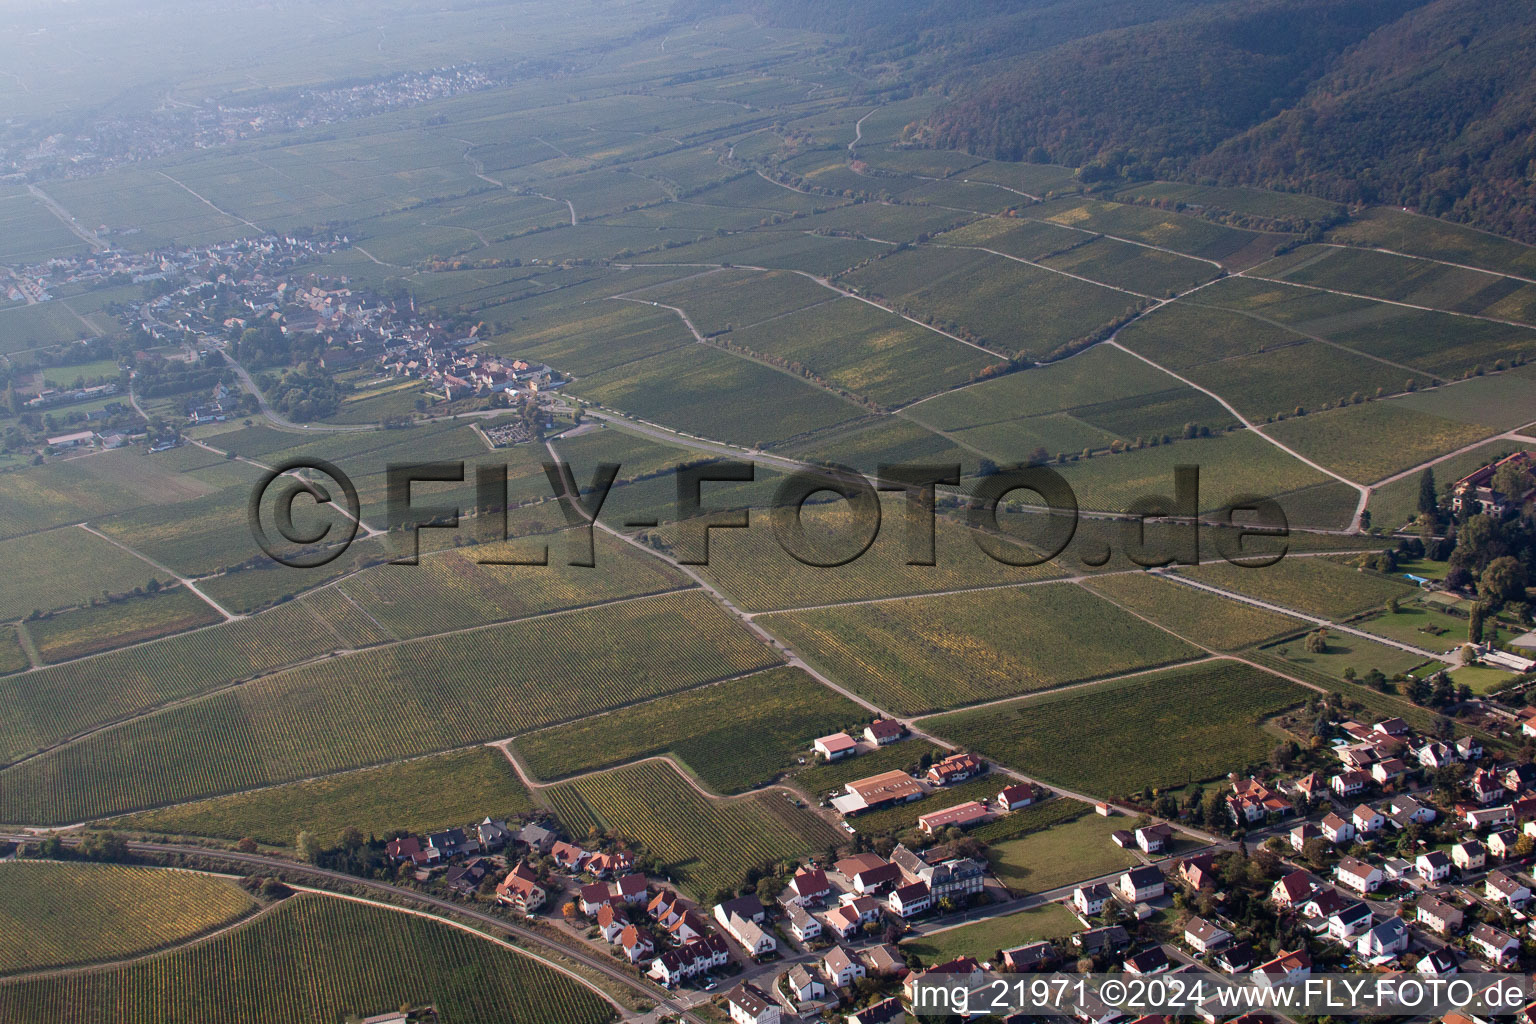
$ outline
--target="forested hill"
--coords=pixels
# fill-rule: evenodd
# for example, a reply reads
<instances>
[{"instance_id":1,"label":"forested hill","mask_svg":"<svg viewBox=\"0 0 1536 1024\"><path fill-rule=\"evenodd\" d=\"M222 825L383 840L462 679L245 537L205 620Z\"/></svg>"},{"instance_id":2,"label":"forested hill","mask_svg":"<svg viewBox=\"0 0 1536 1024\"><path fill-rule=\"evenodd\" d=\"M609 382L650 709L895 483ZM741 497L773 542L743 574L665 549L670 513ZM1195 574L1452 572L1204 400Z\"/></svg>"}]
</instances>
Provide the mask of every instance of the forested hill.
<instances>
[{"instance_id":1,"label":"forested hill","mask_svg":"<svg viewBox=\"0 0 1536 1024\"><path fill-rule=\"evenodd\" d=\"M1254 183L1295 188L1338 200L1392 203L1536 242L1536 11L1527 0L1438 0L1378 32L1339 59L1296 106L1227 142L1191 164L1194 173Z\"/></svg>"},{"instance_id":2,"label":"forested hill","mask_svg":"<svg viewBox=\"0 0 1536 1024\"><path fill-rule=\"evenodd\" d=\"M1004 159L1058 162L1081 168L1085 181L1160 177L1289 188L1340 201L1397 204L1536 242L1536 24L1530 0L1194 0L1149 4L1133 0L875 0L686 0L746 7L763 23L845 34L856 66L872 81L906 80L918 89L938 89L949 98L926 122L910 126L912 142Z\"/></svg>"}]
</instances>

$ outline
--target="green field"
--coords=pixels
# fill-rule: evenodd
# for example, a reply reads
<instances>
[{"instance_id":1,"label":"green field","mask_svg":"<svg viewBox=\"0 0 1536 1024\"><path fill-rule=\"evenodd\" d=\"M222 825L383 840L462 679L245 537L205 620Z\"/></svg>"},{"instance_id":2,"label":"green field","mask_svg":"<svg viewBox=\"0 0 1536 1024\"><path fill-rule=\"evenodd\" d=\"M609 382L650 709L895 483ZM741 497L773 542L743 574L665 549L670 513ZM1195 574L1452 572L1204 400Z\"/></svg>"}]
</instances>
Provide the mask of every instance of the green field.
<instances>
[{"instance_id":1,"label":"green field","mask_svg":"<svg viewBox=\"0 0 1536 1024\"><path fill-rule=\"evenodd\" d=\"M1015 895L1044 892L1087 879L1112 873L1139 863L1135 854L1114 844L1110 838L1111 832L1128 826L1124 819L1089 814L1055 827L992 845L988 852L993 873Z\"/></svg>"},{"instance_id":2,"label":"green field","mask_svg":"<svg viewBox=\"0 0 1536 1024\"><path fill-rule=\"evenodd\" d=\"M811 812L794 807L781 792L766 792L723 802L707 800L694 791L672 766L659 762L649 762L584 778L543 791L542 798L547 799L570 835L583 836L594 826L643 844L665 867L666 873L703 899L720 889L738 886L748 869L840 845L842 834Z\"/></svg>"},{"instance_id":3,"label":"green field","mask_svg":"<svg viewBox=\"0 0 1536 1024\"><path fill-rule=\"evenodd\" d=\"M412 641L331 659L285 672L89 736L0 773L0 820L57 822L112 815L346 770L494 739L765 667L774 661L770 652L702 593L691 592L504 625L466 634ZM647 640L667 636L659 647Z\"/></svg>"},{"instance_id":4,"label":"green field","mask_svg":"<svg viewBox=\"0 0 1536 1024\"><path fill-rule=\"evenodd\" d=\"M497 820L528 812L532 808L529 796L501 751L486 747L474 748L245 793L184 804L128 816L113 822L116 827L130 830L237 840L246 836L271 845L292 845L300 831L309 831L329 843L346 827L380 838L399 831L424 833L490 817Z\"/></svg>"},{"instance_id":5,"label":"green field","mask_svg":"<svg viewBox=\"0 0 1536 1024\"><path fill-rule=\"evenodd\" d=\"M27 628L44 662L59 662L222 622L223 618L206 602L184 587L178 586L152 595L128 598L117 602L58 612L28 623Z\"/></svg>"},{"instance_id":6,"label":"green field","mask_svg":"<svg viewBox=\"0 0 1536 1024\"><path fill-rule=\"evenodd\" d=\"M949 929L901 943L904 951L917 954L925 964L932 965L961 956L969 956L988 961L996 951L1016 947L1036 940L1064 938L1079 930L1076 918L1063 905L1049 904L1044 906Z\"/></svg>"},{"instance_id":7,"label":"green field","mask_svg":"<svg viewBox=\"0 0 1536 1024\"><path fill-rule=\"evenodd\" d=\"M1390 597L1406 598L1413 589L1409 584L1351 568L1325 558L1289 558L1263 568L1248 568L1224 563L1180 568L1179 572L1201 582L1321 617L1341 620L1386 603Z\"/></svg>"},{"instance_id":8,"label":"green field","mask_svg":"<svg viewBox=\"0 0 1536 1024\"><path fill-rule=\"evenodd\" d=\"M1266 433L1317 462L1357 482L1370 483L1487 438L1493 430L1420 412L1396 402L1372 402L1295 418L1266 427Z\"/></svg>"},{"instance_id":9,"label":"green field","mask_svg":"<svg viewBox=\"0 0 1536 1024\"><path fill-rule=\"evenodd\" d=\"M1536 276L1536 251L1530 246L1468 227L1430 217L1411 214L1387 207L1374 207L1362 211L1347 223L1330 232L1330 240L1351 244L1388 249L1482 267L1493 271Z\"/></svg>"},{"instance_id":10,"label":"green field","mask_svg":"<svg viewBox=\"0 0 1536 1024\"><path fill-rule=\"evenodd\" d=\"M871 701L904 714L928 712L1197 657L1200 651L1073 584L1063 583L858 605L768 616L763 624L813 663Z\"/></svg>"},{"instance_id":11,"label":"green field","mask_svg":"<svg viewBox=\"0 0 1536 1024\"><path fill-rule=\"evenodd\" d=\"M8 570L0 589L0 620L20 619L35 611L46 612L88 603L107 594L122 595L158 576L163 584L171 582L167 574L87 530L70 527L0 542L0 557Z\"/></svg>"},{"instance_id":12,"label":"green field","mask_svg":"<svg viewBox=\"0 0 1536 1024\"><path fill-rule=\"evenodd\" d=\"M177 944L220 928L254 911L255 903L248 894L227 881L188 872L89 864L14 861L0 866L0 975L123 959ZM0 1006L5 1003L4 988L0 988Z\"/></svg>"},{"instance_id":13,"label":"green field","mask_svg":"<svg viewBox=\"0 0 1536 1024\"><path fill-rule=\"evenodd\" d=\"M959 740L1010 767L1075 790L1105 796L1123 795L1145 787L1162 788L1212 778L1263 760L1274 745L1274 736L1263 729L1263 719L1305 698L1308 691L1267 673L1236 662L1223 661L1111 682L1081 690L1030 697L1011 704L938 717L926 724L937 735Z\"/></svg>"},{"instance_id":14,"label":"green field","mask_svg":"<svg viewBox=\"0 0 1536 1024\"><path fill-rule=\"evenodd\" d=\"M529 770L538 778L550 780L660 754L675 756L707 786L718 793L737 793L768 781L809 754L814 738L846 729L854 732L870 714L797 669L782 668L704 687L519 737L515 747Z\"/></svg>"},{"instance_id":15,"label":"green field","mask_svg":"<svg viewBox=\"0 0 1536 1024\"><path fill-rule=\"evenodd\" d=\"M21 646L20 639L15 627L0 627L0 675L21 671L29 667L30 663L26 653Z\"/></svg>"},{"instance_id":16,"label":"green field","mask_svg":"<svg viewBox=\"0 0 1536 1024\"><path fill-rule=\"evenodd\" d=\"M1065 198L1028 210L1029 216L1065 226L1173 250L1186 255L1219 263L1229 269L1242 269L1269 256L1275 244L1286 236L1252 232L1216 224L1203 219L1140 206L1071 198Z\"/></svg>"},{"instance_id":17,"label":"green field","mask_svg":"<svg viewBox=\"0 0 1536 1024\"><path fill-rule=\"evenodd\" d=\"M1136 307L1141 300L1124 293L983 252L951 248L918 247L886 257L839 277L838 283L872 297L878 297L933 324L1003 352L1042 358Z\"/></svg>"},{"instance_id":18,"label":"green field","mask_svg":"<svg viewBox=\"0 0 1536 1024\"><path fill-rule=\"evenodd\" d=\"M214 941L113 970L0 985L0 1016L20 1024L85 1024L101 1020L102 1007L115 1007L113 1019L207 1021L260 1024L274 1020L337 1021L345 1016L393 1012L403 1004L435 1006L443 1019L509 1023L537 1020L554 1024L600 1024L614 1017L610 1004L576 981L478 934L400 912L324 896L301 895L291 898L269 914Z\"/></svg>"},{"instance_id":19,"label":"green field","mask_svg":"<svg viewBox=\"0 0 1536 1024\"><path fill-rule=\"evenodd\" d=\"M1133 573L1102 576L1088 583L1089 588L1193 642L1220 650L1234 651L1304 628L1306 624L1300 620L1242 603L1168 582L1146 574Z\"/></svg>"}]
</instances>

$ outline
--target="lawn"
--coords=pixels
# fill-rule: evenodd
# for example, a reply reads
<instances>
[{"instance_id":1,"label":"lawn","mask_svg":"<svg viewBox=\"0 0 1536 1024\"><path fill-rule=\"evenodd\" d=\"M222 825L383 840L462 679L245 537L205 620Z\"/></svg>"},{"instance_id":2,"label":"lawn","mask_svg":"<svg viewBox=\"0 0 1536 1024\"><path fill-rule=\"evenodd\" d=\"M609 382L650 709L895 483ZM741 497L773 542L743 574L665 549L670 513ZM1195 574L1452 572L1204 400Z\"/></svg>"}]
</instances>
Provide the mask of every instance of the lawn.
<instances>
[{"instance_id":1,"label":"lawn","mask_svg":"<svg viewBox=\"0 0 1536 1024\"><path fill-rule=\"evenodd\" d=\"M1288 665L1316 670L1336 679L1343 679L1346 669L1353 669L1357 678L1363 678L1372 669L1379 670L1389 679L1400 673L1411 673L1422 679L1445 666L1412 653L1349 634L1329 630L1327 637L1327 650L1323 652L1310 652L1305 649L1304 641L1299 638L1265 648L1265 652L1283 660ZM1430 650L1436 650L1434 646L1420 644ZM1303 678L1311 678L1302 672Z\"/></svg>"},{"instance_id":2,"label":"lawn","mask_svg":"<svg viewBox=\"0 0 1536 1024\"><path fill-rule=\"evenodd\" d=\"M501 819L525 813L532 808L529 796L501 751L487 747L474 748L240 794L189 803L128 816L113 822L119 828L176 835L206 836L231 840L249 837L271 845L292 845L300 831L310 831L328 845L348 826L381 838L398 831L422 833L488 818Z\"/></svg>"},{"instance_id":3,"label":"lawn","mask_svg":"<svg viewBox=\"0 0 1536 1024\"><path fill-rule=\"evenodd\" d=\"M908 715L964 705L1196 657L1202 652L1074 584L1065 583L918 598L766 616L762 623L807 659L880 706Z\"/></svg>"},{"instance_id":4,"label":"lawn","mask_svg":"<svg viewBox=\"0 0 1536 1024\"><path fill-rule=\"evenodd\" d=\"M1080 930L1077 920L1064 905L1052 903L1044 906L947 929L901 943L904 950L918 955L924 963L930 965L966 955L985 961L991 959L996 951L1015 947L1037 940L1063 938Z\"/></svg>"},{"instance_id":5,"label":"lawn","mask_svg":"<svg viewBox=\"0 0 1536 1024\"><path fill-rule=\"evenodd\" d=\"M1087 879L1111 873L1140 863L1132 852L1114 845L1110 838L1111 833L1128 825L1126 819L1089 814L1055 827L993 845L988 851L993 873L1015 895L1044 892Z\"/></svg>"},{"instance_id":6,"label":"lawn","mask_svg":"<svg viewBox=\"0 0 1536 1024\"><path fill-rule=\"evenodd\" d=\"M1486 694L1515 680L1517 676L1499 669L1481 665L1471 665L1452 670L1449 674L1452 682L1458 686L1465 684L1478 694Z\"/></svg>"},{"instance_id":7,"label":"lawn","mask_svg":"<svg viewBox=\"0 0 1536 1024\"><path fill-rule=\"evenodd\" d=\"M1384 611L1356 623L1360 628L1375 634L1435 652L1449 650L1468 641L1468 618L1457 616L1418 600L1400 602L1396 614Z\"/></svg>"},{"instance_id":8,"label":"lawn","mask_svg":"<svg viewBox=\"0 0 1536 1024\"><path fill-rule=\"evenodd\" d=\"M960 740L1006 766L1038 777L1044 782L1099 796L1118 796L1150 788L1166 788L1220 776L1265 760L1275 741L1262 722L1284 708L1303 702L1310 691L1242 663L1223 661L1160 672L1076 690L1027 697L1013 703L937 717L925 724L937 736Z\"/></svg>"}]
</instances>

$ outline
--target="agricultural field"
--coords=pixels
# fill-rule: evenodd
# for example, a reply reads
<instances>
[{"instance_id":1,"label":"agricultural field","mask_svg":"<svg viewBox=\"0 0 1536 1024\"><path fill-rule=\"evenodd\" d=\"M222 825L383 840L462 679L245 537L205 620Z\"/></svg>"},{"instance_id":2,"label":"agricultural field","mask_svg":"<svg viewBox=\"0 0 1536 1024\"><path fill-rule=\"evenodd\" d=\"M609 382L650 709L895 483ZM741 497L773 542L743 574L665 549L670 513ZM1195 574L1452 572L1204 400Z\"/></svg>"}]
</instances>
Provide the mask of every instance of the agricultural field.
<instances>
[{"instance_id":1,"label":"agricultural field","mask_svg":"<svg viewBox=\"0 0 1536 1024\"><path fill-rule=\"evenodd\" d=\"M1175 584L1144 573L1103 575L1086 585L1108 599L1150 619L1192 642L1220 650L1235 651L1308 627L1304 621L1253 606Z\"/></svg>"},{"instance_id":2,"label":"agricultural field","mask_svg":"<svg viewBox=\"0 0 1536 1024\"><path fill-rule=\"evenodd\" d=\"M0 701L8 712L0 721L0 756L8 761L61 741L73 735L174 700L189 697L347 646L302 604L290 603L256 616L90 657L62 666L46 668L0 682Z\"/></svg>"},{"instance_id":3,"label":"agricultural field","mask_svg":"<svg viewBox=\"0 0 1536 1024\"><path fill-rule=\"evenodd\" d=\"M1393 399L1397 403L1418 412L1502 431L1522 427L1533 422L1536 410L1531 401L1534 370L1527 365L1515 370L1475 377Z\"/></svg>"},{"instance_id":4,"label":"agricultural field","mask_svg":"<svg viewBox=\"0 0 1536 1024\"><path fill-rule=\"evenodd\" d=\"M1080 930L1077 920L1063 904L1051 903L1043 906L948 929L903 942L901 948L922 958L923 963L930 965L944 962L958 956L970 956L984 960L991 959L996 951L1015 947L1037 940L1062 939Z\"/></svg>"},{"instance_id":5,"label":"agricultural field","mask_svg":"<svg viewBox=\"0 0 1536 1024\"><path fill-rule=\"evenodd\" d=\"M391 909L317 895L298 895L254 921L212 941L116 969L0 985L0 1017L18 1024L89 1024L100 1019L101 1007L119 1007L125 1020L216 1020L240 1024L260 1024L277 1019L324 1021L390 1012L403 1005L434 1005L444 1020L470 1020L498 1024L537 1020L551 1024L607 1024L615 1015L609 1003L579 982L480 934Z\"/></svg>"},{"instance_id":6,"label":"agricultural field","mask_svg":"<svg viewBox=\"0 0 1536 1024\"><path fill-rule=\"evenodd\" d=\"M333 842L341 831L352 826L366 835L384 837L399 832L421 834L489 817L499 820L527 813L532 807L530 797L500 750L483 746L295 783L129 815L112 823L125 830L237 840L248 836L269 845L291 846L300 831L311 831L325 843Z\"/></svg>"},{"instance_id":7,"label":"agricultural field","mask_svg":"<svg viewBox=\"0 0 1536 1024\"><path fill-rule=\"evenodd\" d=\"M1289 640L1282 644L1265 647L1265 653L1294 668L1294 673L1304 678L1316 678L1304 670L1338 679L1346 678L1346 671L1353 670L1357 678L1363 678L1374 668L1390 679L1402 674L1413 674L1423 679L1444 667L1440 662L1350 634L1330 630L1326 634L1326 650L1319 652L1308 651L1300 638ZM1416 641L1405 641L1432 652L1443 648L1426 635Z\"/></svg>"},{"instance_id":8,"label":"agricultural field","mask_svg":"<svg viewBox=\"0 0 1536 1024\"><path fill-rule=\"evenodd\" d=\"M1218 264L1230 270L1242 270L1270 256L1275 245L1286 239L1285 235L1258 233L1230 227L1201 219L1146 207L1091 200L1063 198L1028 209L1031 218L1165 249Z\"/></svg>"},{"instance_id":9,"label":"agricultural field","mask_svg":"<svg viewBox=\"0 0 1536 1024\"><path fill-rule=\"evenodd\" d=\"M906 714L928 712L1198 657L1198 650L1074 584L1063 583L910 599L772 615L762 622L805 658L878 705Z\"/></svg>"},{"instance_id":10,"label":"agricultural field","mask_svg":"<svg viewBox=\"0 0 1536 1024\"><path fill-rule=\"evenodd\" d=\"M796 807L781 792L771 791L725 801L706 800L669 763L648 762L568 782L542 792L568 833L581 837L595 827L642 844L664 867L664 871L702 900L740 884L747 870L841 844L842 834L810 811Z\"/></svg>"},{"instance_id":11,"label":"agricultural field","mask_svg":"<svg viewBox=\"0 0 1536 1024\"><path fill-rule=\"evenodd\" d=\"M199 597L183 586L178 586L157 593L52 613L27 623L28 632L44 662L56 663L223 622L223 617Z\"/></svg>"},{"instance_id":12,"label":"agricultural field","mask_svg":"<svg viewBox=\"0 0 1536 1024\"><path fill-rule=\"evenodd\" d=\"M922 396L964 383L996 358L851 298L838 298L827 292L831 299L722 336L721 341L795 370L801 370L834 386L888 406L904 404Z\"/></svg>"},{"instance_id":13,"label":"agricultural field","mask_svg":"<svg viewBox=\"0 0 1536 1024\"><path fill-rule=\"evenodd\" d=\"M1220 661L1108 682L1088 688L1027 697L1013 703L938 717L925 724L938 736L962 739L974 750L1046 782L1101 796L1119 796L1146 788L1166 788L1217 777L1266 759L1276 737L1262 726L1265 719L1306 699L1310 691L1265 672L1237 662Z\"/></svg>"},{"instance_id":14,"label":"agricultural field","mask_svg":"<svg viewBox=\"0 0 1536 1024\"><path fill-rule=\"evenodd\" d=\"M0 196L0 250L0 263L11 264L39 263L51 258L72 256L87 251L88 246L40 202L30 195L19 193Z\"/></svg>"},{"instance_id":15,"label":"agricultural field","mask_svg":"<svg viewBox=\"0 0 1536 1024\"><path fill-rule=\"evenodd\" d=\"M0 472L0 538L8 538L152 505L172 505L210 493L216 489L185 473L162 468L141 449L122 449L29 467Z\"/></svg>"},{"instance_id":16,"label":"agricultural field","mask_svg":"<svg viewBox=\"0 0 1536 1024\"><path fill-rule=\"evenodd\" d=\"M395 638L420 637L546 613L595 605L618 599L684 589L693 582L669 566L604 533L593 531L593 568L570 566L569 559L583 540L579 529L515 545L515 553L494 545L480 545L423 555L417 565L385 564L366 569L329 588ZM513 557L528 559L540 557L541 549L550 564L546 566L480 564L482 560ZM579 473L591 472L587 467L577 467Z\"/></svg>"},{"instance_id":17,"label":"agricultural field","mask_svg":"<svg viewBox=\"0 0 1536 1024\"><path fill-rule=\"evenodd\" d=\"M710 685L519 737L514 746L529 772L546 781L663 754L677 758L712 791L727 794L739 793L771 780L787 768L808 757L813 739L838 731L858 732L870 713L795 668L780 668Z\"/></svg>"},{"instance_id":18,"label":"agricultural field","mask_svg":"<svg viewBox=\"0 0 1536 1024\"><path fill-rule=\"evenodd\" d=\"M0 866L0 976L122 959L182 943L238 920L256 910L255 900L231 882L190 872L96 864L13 861Z\"/></svg>"},{"instance_id":19,"label":"agricultural field","mask_svg":"<svg viewBox=\"0 0 1536 1024\"><path fill-rule=\"evenodd\" d=\"M30 615L33 611L48 612L101 600L104 594L123 595L159 576L162 583L170 583L169 575L97 535L77 527L66 527L0 542L0 564L6 567L5 579L0 582L0 620L14 620Z\"/></svg>"},{"instance_id":20,"label":"agricultural field","mask_svg":"<svg viewBox=\"0 0 1536 1024\"><path fill-rule=\"evenodd\" d=\"M998 352L1045 359L1066 344L1137 308L1144 299L984 252L921 246L877 260L840 277L837 283L865 295L885 299L895 307Z\"/></svg>"},{"instance_id":21,"label":"agricultural field","mask_svg":"<svg viewBox=\"0 0 1536 1024\"><path fill-rule=\"evenodd\" d=\"M1246 568L1225 563L1179 568L1178 572L1196 581L1324 618L1343 620L1386 603L1391 597L1405 598L1414 590L1409 584L1352 568L1326 558L1287 558L1264 568Z\"/></svg>"},{"instance_id":22,"label":"agricultural field","mask_svg":"<svg viewBox=\"0 0 1536 1024\"><path fill-rule=\"evenodd\" d=\"M1174 203L1203 212L1215 212L1269 219L1288 219L1324 221L1338 214L1343 208L1338 204L1307 195L1242 187L1224 187L1156 181L1134 185L1123 190L1118 194L1132 201Z\"/></svg>"},{"instance_id":23,"label":"agricultural field","mask_svg":"<svg viewBox=\"0 0 1536 1024\"><path fill-rule=\"evenodd\" d=\"M1536 251L1530 246L1468 227L1430 217L1416 215L1385 207L1374 207L1362 211L1347 223L1331 230L1328 237L1332 241L1369 248L1379 247L1411 255L1417 255L1480 267L1498 273L1510 273L1529 277L1536 276Z\"/></svg>"},{"instance_id":24,"label":"agricultural field","mask_svg":"<svg viewBox=\"0 0 1536 1024\"><path fill-rule=\"evenodd\" d=\"M1044 830L991 845L988 854L992 872L1014 896L1048 891L1086 879L1109 874L1140 863L1135 854L1114 844L1110 838L1112 832L1128 825L1122 820L1089 814Z\"/></svg>"},{"instance_id":25,"label":"agricultural field","mask_svg":"<svg viewBox=\"0 0 1536 1024\"><path fill-rule=\"evenodd\" d=\"M25 651L21 646L20 637L15 626L0 626L0 676L21 671L29 667L30 662Z\"/></svg>"},{"instance_id":26,"label":"agricultural field","mask_svg":"<svg viewBox=\"0 0 1536 1024\"><path fill-rule=\"evenodd\" d=\"M766 667L776 661L771 652L702 593L690 592L508 624L455 635L400 643L316 662L90 735L0 772L0 820L59 822L114 815L362 767L495 739Z\"/></svg>"},{"instance_id":27,"label":"agricultural field","mask_svg":"<svg viewBox=\"0 0 1536 1024\"><path fill-rule=\"evenodd\" d=\"M599 373L582 380L572 391L590 401L686 433L752 447L766 447L864 415L861 407L805 381L788 371L781 371L714 347L694 346L666 351L635 367L624 367Z\"/></svg>"},{"instance_id":28,"label":"agricultural field","mask_svg":"<svg viewBox=\"0 0 1536 1024\"><path fill-rule=\"evenodd\" d=\"M1143 295L1169 297L1212 279L1217 275L1217 268L1206 262L1113 239L1101 237L1044 259L1041 265Z\"/></svg>"},{"instance_id":29,"label":"agricultural field","mask_svg":"<svg viewBox=\"0 0 1536 1024\"><path fill-rule=\"evenodd\" d=\"M1008 565L981 551L973 530L944 515L935 518L934 566L907 564L914 553L908 530L912 515L899 495L883 499L880 529L865 551L848 564L824 568L806 564L790 554L777 538L774 515L755 505L748 530L710 530L708 541L708 565L700 570L744 608L754 612L810 607L826 604L1051 579L1062 572L1048 563L1030 566ZM821 561L835 561L856 552L869 531L868 524L853 520L841 501L835 505L806 504L801 515L807 552ZM684 524L663 531L675 555L703 556L701 525ZM1038 560L1040 554L1022 545L1000 545L1015 560ZM716 496L708 489L706 502L726 507L730 495ZM1029 530L1015 530L1014 537L1029 535Z\"/></svg>"},{"instance_id":30,"label":"agricultural field","mask_svg":"<svg viewBox=\"0 0 1536 1024\"><path fill-rule=\"evenodd\" d=\"M1463 313L1529 324L1536 320L1536 287L1520 280L1427 259L1349 247L1304 246L1252 270L1255 275L1457 313Z\"/></svg>"},{"instance_id":31,"label":"agricultural field","mask_svg":"<svg viewBox=\"0 0 1536 1024\"><path fill-rule=\"evenodd\" d=\"M1265 427L1265 432L1317 462L1357 482L1371 483L1480 441L1494 433L1487 428L1419 412L1397 401L1379 401L1297 417Z\"/></svg>"},{"instance_id":32,"label":"agricultural field","mask_svg":"<svg viewBox=\"0 0 1536 1024\"><path fill-rule=\"evenodd\" d=\"M635 299L682 308L699 332L707 336L760 323L835 298L836 293L801 275L785 272L764 273L750 270L728 269L702 273L696 272L676 282L646 289L634 295Z\"/></svg>"}]
</instances>

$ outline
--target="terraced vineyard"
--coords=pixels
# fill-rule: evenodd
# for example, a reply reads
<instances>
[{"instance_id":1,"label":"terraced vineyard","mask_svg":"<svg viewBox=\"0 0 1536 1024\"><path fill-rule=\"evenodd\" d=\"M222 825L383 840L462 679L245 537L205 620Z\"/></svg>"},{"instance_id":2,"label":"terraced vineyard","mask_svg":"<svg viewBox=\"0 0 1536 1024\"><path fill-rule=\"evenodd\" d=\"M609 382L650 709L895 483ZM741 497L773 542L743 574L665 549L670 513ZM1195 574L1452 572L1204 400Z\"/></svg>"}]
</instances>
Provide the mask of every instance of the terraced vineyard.
<instances>
[{"instance_id":1,"label":"terraced vineyard","mask_svg":"<svg viewBox=\"0 0 1536 1024\"><path fill-rule=\"evenodd\" d=\"M905 714L926 712L1197 657L1199 650L1071 583L1062 583L864 604L767 616L762 622L817 666L878 705Z\"/></svg>"},{"instance_id":2,"label":"terraced vineyard","mask_svg":"<svg viewBox=\"0 0 1536 1024\"><path fill-rule=\"evenodd\" d=\"M675 755L712 790L730 795L768 781L808 752L814 738L857 725L870 716L864 709L827 688L799 669L781 668L712 685L520 737L515 745L527 768L541 779L549 780L663 753Z\"/></svg>"},{"instance_id":3,"label":"terraced vineyard","mask_svg":"<svg viewBox=\"0 0 1536 1024\"><path fill-rule=\"evenodd\" d=\"M1226 661L1163 672L1074 691L1028 698L1011 704L942 716L924 724L938 736L961 740L993 759L1052 783L1097 796L1121 796L1148 787L1168 787L1216 777L1266 758L1276 738L1262 728L1263 719L1307 698L1311 691L1241 663Z\"/></svg>"},{"instance_id":4,"label":"terraced vineyard","mask_svg":"<svg viewBox=\"0 0 1536 1024\"><path fill-rule=\"evenodd\" d=\"M248 894L228 881L189 872L105 865L14 861L0 865L0 975L120 959L170 946L220 928L255 911L256 903Z\"/></svg>"},{"instance_id":5,"label":"terraced vineyard","mask_svg":"<svg viewBox=\"0 0 1536 1024\"><path fill-rule=\"evenodd\" d=\"M718 890L739 885L748 869L840 844L841 834L809 810L795 809L781 792L769 792L725 802L708 801L689 786L670 765L659 762L648 762L568 782L542 792L569 833L580 836L596 826L642 843L664 865L667 872L700 898L707 898Z\"/></svg>"},{"instance_id":6,"label":"terraced vineyard","mask_svg":"<svg viewBox=\"0 0 1536 1024\"><path fill-rule=\"evenodd\" d=\"M385 836L397 830L423 833L489 817L500 819L531 810L531 799L500 751L483 746L379 767L184 804L127 816L113 823L123 829L236 840L247 836L271 845L292 845L300 831L310 831L329 843L345 828L354 827L368 835Z\"/></svg>"},{"instance_id":7,"label":"terraced vineyard","mask_svg":"<svg viewBox=\"0 0 1536 1024\"><path fill-rule=\"evenodd\" d=\"M766 667L776 661L771 652L700 592L687 592L544 619L484 628L470 644L463 633L377 648L269 676L248 685L104 730L0 772L0 820L63 822L116 814L381 763L485 741Z\"/></svg>"},{"instance_id":8,"label":"terraced vineyard","mask_svg":"<svg viewBox=\"0 0 1536 1024\"><path fill-rule=\"evenodd\" d=\"M262 1024L275 1020L335 1021L347 1015L370 1015L396 1010L403 1004L436 1006L443 1020L514 1024L535 1020L552 1024L602 1024L615 1016L610 1005L579 982L478 935L408 914L328 897L300 895L248 925L212 941L119 969L0 985L0 1017L21 1024L97 1024L108 1007L117 1021L168 1020Z\"/></svg>"}]
</instances>

